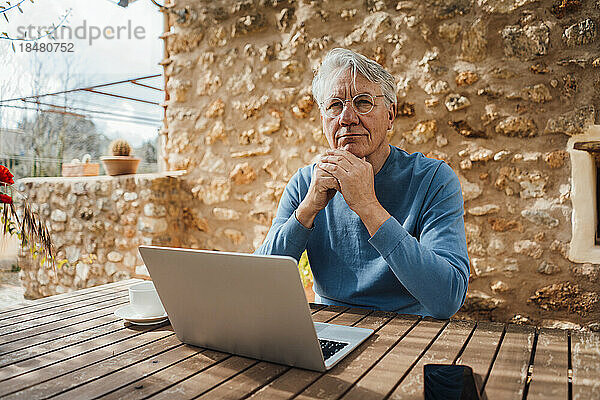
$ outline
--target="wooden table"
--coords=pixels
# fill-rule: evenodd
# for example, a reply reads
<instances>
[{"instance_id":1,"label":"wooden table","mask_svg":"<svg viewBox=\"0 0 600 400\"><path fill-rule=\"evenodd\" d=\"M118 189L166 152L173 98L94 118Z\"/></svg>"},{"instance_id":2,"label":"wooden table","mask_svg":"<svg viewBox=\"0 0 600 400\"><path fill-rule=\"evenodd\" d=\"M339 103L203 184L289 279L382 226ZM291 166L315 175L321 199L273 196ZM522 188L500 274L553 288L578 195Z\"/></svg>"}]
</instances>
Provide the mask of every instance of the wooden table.
<instances>
[{"instance_id":1,"label":"wooden table","mask_svg":"<svg viewBox=\"0 0 600 400\"><path fill-rule=\"evenodd\" d=\"M329 372L321 373L289 367L185 345L176 338L170 325L138 327L125 323L113 315L114 309L128 302L127 288L138 280L129 280L42 299L30 304L0 310L0 398L21 399L55 398L66 399L176 398L253 399L313 398L375 399L386 398L423 399L423 366L429 363L468 364L482 380L483 390L488 399L600 399L600 334L457 320L441 321L367 310L311 304L314 320L375 329L376 333Z\"/></svg>"}]
</instances>

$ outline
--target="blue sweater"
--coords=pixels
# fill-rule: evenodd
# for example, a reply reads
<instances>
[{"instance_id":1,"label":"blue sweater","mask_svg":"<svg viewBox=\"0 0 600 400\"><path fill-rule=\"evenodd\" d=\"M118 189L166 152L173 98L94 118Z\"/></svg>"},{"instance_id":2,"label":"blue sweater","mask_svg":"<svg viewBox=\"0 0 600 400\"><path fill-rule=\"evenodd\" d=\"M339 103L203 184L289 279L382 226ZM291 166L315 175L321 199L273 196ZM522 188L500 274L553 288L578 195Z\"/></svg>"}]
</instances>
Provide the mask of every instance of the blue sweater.
<instances>
[{"instance_id":1,"label":"blue sweater","mask_svg":"<svg viewBox=\"0 0 600 400\"><path fill-rule=\"evenodd\" d=\"M448 165L441 161L427 158L420 153L410 154L391 145L391 152L380 171L375 175L374 182L377 199L391 216L372 237L356 213L349 208L339 192L316 217L313 228L307 230L295 217L294 212L307 193L311 180L313 165L302 168L291 178L280 201L276 215L265 241L255 253L262 254L288 255L298 260L306 248L313 276L316 301L326 304L362 307L447 319L459 309L464 301L468 284L469 266L463 217L464 211L460 184L456 175Z\"/></svg>"}]
</instances>

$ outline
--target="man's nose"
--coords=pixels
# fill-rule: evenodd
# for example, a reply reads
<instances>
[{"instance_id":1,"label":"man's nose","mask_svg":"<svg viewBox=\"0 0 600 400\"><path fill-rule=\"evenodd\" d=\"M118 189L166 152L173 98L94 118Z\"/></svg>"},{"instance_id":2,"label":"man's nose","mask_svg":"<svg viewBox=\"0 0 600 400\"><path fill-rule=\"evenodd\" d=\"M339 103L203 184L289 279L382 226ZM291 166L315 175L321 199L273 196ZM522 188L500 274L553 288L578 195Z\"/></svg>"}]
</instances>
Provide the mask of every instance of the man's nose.
<instances>
[{"instance_id":1,"label":"man's nose","mask_svg":"<svg viewBox=\"0 0 600 400\"><path fill-rule=\"evenodd\" d=\"M350 100L345 103L341 113L339 117L340 118L339 122L341 126L353 125L358 124L359 120L358 115L352 105Z\"/></svg>"}]
</instances>

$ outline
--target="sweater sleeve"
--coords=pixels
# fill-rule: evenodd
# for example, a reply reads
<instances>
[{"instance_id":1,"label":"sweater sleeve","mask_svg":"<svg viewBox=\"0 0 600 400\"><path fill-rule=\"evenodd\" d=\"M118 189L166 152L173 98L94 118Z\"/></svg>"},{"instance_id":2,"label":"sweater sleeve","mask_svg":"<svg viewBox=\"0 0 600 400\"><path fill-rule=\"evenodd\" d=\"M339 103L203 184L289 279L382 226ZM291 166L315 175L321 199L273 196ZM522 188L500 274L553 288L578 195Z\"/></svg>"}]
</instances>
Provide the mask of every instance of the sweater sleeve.
<instances>
[{"instance_id":1,"label":"sweater sleeve","mask_svg":"<svg viewBox=\"0 0 600 400\"><path fill-rule=\"evenodd\" d=\"M299 261L301 256L305 249L312 230L305 227L296 219L295 211L306 194L311 180L307 182L302 178L302 170L299 170L291 179L288 183L280 200L275 218L263 243L255 252L255 254L272 255L283 255L290 256Z\"/></svg>"},{"instance_id":2,"label":"sweater sleeve","mask_svg":"<svg viewBox=\"0 0 600 400\"><path fill-rule=\"evenodd\" d=\"M419 219L420 228L416 238L410 235L394 217L390 217L369 240L370 244L381 254L399 281L430 313L433 317L443 319L449 318L458 311L465 299L469 275L469 266L463 217L464 211L460 184L457 177L447 164L442 163L436 172L429 187Z\"/></svg>"}]
</instances>

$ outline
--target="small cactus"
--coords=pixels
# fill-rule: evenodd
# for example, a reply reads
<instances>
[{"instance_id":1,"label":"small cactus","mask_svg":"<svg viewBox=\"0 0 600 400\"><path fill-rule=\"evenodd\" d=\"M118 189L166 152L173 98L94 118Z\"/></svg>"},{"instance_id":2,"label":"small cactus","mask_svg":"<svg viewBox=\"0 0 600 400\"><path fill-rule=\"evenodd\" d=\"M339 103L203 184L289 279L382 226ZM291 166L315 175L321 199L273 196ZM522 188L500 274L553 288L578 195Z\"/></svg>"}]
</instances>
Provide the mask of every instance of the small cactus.
<instances>
[{"instance_id":1,"label":"small cactus","mask_svg":"<svg viewBox=\"0 0 600 400\"><path fill-rule=\"evenodd\" d=\"M113 156L129 156L131 151L131 148L129 144L126 140L122 139L117 139L113 141L112 141L110 145L110 150Z\"/></svg>"}]
</instances>

